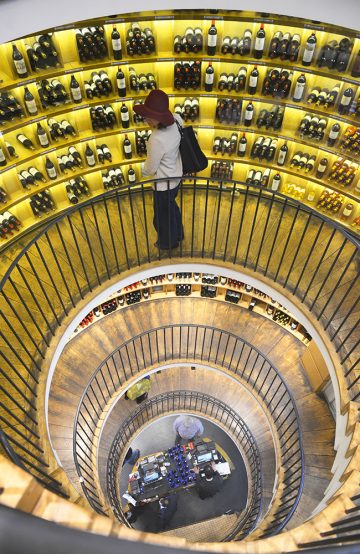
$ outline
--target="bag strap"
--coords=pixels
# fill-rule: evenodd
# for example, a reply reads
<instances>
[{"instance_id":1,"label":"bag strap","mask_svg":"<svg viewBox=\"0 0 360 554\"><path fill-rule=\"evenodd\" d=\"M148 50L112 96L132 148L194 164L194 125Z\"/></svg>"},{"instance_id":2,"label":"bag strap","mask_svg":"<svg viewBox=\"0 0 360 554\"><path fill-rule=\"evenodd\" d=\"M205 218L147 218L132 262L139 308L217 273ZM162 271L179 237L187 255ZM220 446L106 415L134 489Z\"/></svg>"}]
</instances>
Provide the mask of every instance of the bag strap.
<instances>
[{"instance_id":1,"label":"bag strap","mask_svg":"<svg viewBox=\"0 0 360 554\"><path fill-rule=\"evenodd\" d=\"M175 121L175 122L178 128L179 132L181 136L182 139L183 137L183 128L175 118L174 117Z\"/></svg>"}]
</instances>

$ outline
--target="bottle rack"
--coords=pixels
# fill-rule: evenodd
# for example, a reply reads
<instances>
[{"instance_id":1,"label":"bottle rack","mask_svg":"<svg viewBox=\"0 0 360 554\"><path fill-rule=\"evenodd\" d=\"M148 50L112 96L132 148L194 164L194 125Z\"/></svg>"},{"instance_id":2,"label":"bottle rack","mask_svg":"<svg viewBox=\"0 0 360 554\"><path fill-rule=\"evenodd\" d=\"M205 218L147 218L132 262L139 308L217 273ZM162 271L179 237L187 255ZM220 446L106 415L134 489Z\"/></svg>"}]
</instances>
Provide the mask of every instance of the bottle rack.
<instances>
[{"instance_id":1,"label":"bottle rack","mask_svg":"<svg viewBox=\"0 0 360 554\"><path fill-rule=\"evenodd\" d=\"M359 105L360 79L352 77L351 73L360 47L360 36L354 31L329 25L319 25L293 18L272 15L266 18L245 12L220 12L214 16L205 11L187 12L178 11L153 14L131 14L113 19L102 18L78 23L51 31L54 44L59 56L60 66L33 72L27 62L25 44L36 40L32 35L14 41L26 61L29 74L25 79L17 77L11 58L12 48L10 43L0 45L0 92L12 94L23 108L24 117L11 121L0 127L0 144L8 163L0 169L0 187L8 194L0 212L10 210L23 224L20 232L37 224L28 208L28 197L47 187L53 195L58 213L69 205L63 183L73 176L83 175L88 181L91 196L103 193L100 169L108 169L110 164L83 169L47 182L29 191L23 190L15 174L32 164L43 172L45 154L49 155L55 165L57 155L72 145L83 153L82 143L108 142L113 155L113 166L135 164L142 160L134 155L132 160L125 160L122 155L121 144L115 140L119 133L128 132L135 153L135 130L148 128L143 124L133 124L132 109L134 100L143 100L147 95L146 91L134 92L129 85L129 69L133 66L137 73L153 73L158 87L170 94L170 109L188 97L199 99L200 114L193 126L197 128L200 144L210 159L228 159L234 162L234 179L245 180L248 167L265 167L261 162L244 157L212 156L211 145L214 133L246 132L250 149L252 140L260 135L278 138L278 149L285 139L289 145L288 163L295 151L304 148L307 153L316 155L315 168L322 157L328 157L330 168L337 157L342 157L358 167L360 156L340 149L339 144L348 126L360 127L360 119L353 114L339 115L337 106L344 90L350 86L355 92L353 103ZM343 218L343 210L335 215L325 212L353 231L358 230L360 186L359 171L349 187L343 187L331 181L315 178L314 171L306 175L293 171L287 164L279 168L274 161L269 165L272 172L279 172L281 176L280 192L291 197L294 186L305 191L301 199L298 193L294 196L317 210L317 201L326 188L344 196L343 206L350 201L354 206L350 219ZM108 53L107 58L80 63L75 37L77 28L102 24L104 28ZM315 62L322 46L332 39L339 41L343 36L351 39L353 46L346 71L340 72L317 66ZM324 141L317 143L299 135L297 128L305 113L323 117L328 120L325 137L334 123L339 123L341 128L339 139L332 148ZM38 121L48 130L46 119L50 117L58 120L67 119L76 130L78 136L55 143L51 141L48 148L43 149L36 144L35 131ZM267 58L270 41L275 31L280 29L299 34L301 39L298 60L294 61ZM126 33L131 23L136 21L152 29L155 39L156 51L150 54L130 56L126 53ZM257 115L263 107L283 106L285 110L283 124L278 131L255 127L256 115L250 128L244 126L244 108L251 99ZM175 61L200 60L202 67L201 90L175 90L173 80ZM291 88L287 99L262 95L262 84L268 71L273 68L285 69L293 74ZM45 109L41 106L36 85L40 80L58 78L69 94L70 102ZM217 99L234 98L242 100L242 113L239 125L219 124L215 119ZM186 52L173 53L173 40L176 35L183 35L187 27L199 27L202 31L204 48L198 53ZM87 99L83 83L91 77L91 71L106 70L114 91L106 97ZM92 130L89 109L104 104L111 104L116 112L117 124L112 130L97 132ZM224 36L241 36L246 29L252 30L252 48L247 56L222 54L220 50ZM306 103L307 96L315 86L331 90L336 83L341 87L334 107L326 110L322 107ZM217 87L221 72L236 74L241 67L247 68L245 89L239 92L219 91ZM317 36L316 52L312 64L305 68L301 62L306 39L314 29ZM257 60L253 55L255 36L261 22L265 24L266 39L263 58ZM217 45L213 57L206 52L207 33L213 18L217 29ZM119 32L122 46L122 60L115 60L112 54L111 34L114 24ZM37 102L38 114L31 116L26 110L23 97L26 85ZM302 72L306 79L305 92L301 102L293 102L293 94L297 78ZM205 69L210 61L215 71L214 85L211 92L204 92ZM126 82L126 96L122 98L117 94L116 75L118 66L122 66ZM79 104L71 101L70 80L73 74L79 83L83 98ZM249 75L255 64L259 72L257 92L253 95L248 92ZM17 142L16 135L21 132L29 137L37 147L35 151L29 152ZM120 121L120 108L123 102L129 108L130 125L128 129L122 129ZM19 158L10 158L5 142L15 147ZM315 192L314 201L306 200L311 186ZM201 176L210 177L209 168ZM6 245L11 239L0 243Z\"/></svg>"},{"instance_id":2,"label":"bottle rack","mask_svg":"<svg viewBox=\"0 0 360 554\"><path fill-rule=\"evenodd\" d=\"M196 273L162 275L131 284L116 292L100 305L95 307L82 321L75 330L69 341L91 324L112 312L129 306L135 303L177 296L205 297L224 302L233 303L244 309L252 311L277 323L283 327L306 345L311 341L311 337L304 327L300 324L290 312L279 303L261 291L243 282L236 281L220 276ZM239 297L237 302L231 301L229 297L229 292ZM205 294L205 289L211 289L211 293L215 288L215 294ZM289 321L284 324L280 323L283 318ZM132 296L131 301L126 298ZM280 321L273 318L280 317Z\"/></svg>"}]
</instances>

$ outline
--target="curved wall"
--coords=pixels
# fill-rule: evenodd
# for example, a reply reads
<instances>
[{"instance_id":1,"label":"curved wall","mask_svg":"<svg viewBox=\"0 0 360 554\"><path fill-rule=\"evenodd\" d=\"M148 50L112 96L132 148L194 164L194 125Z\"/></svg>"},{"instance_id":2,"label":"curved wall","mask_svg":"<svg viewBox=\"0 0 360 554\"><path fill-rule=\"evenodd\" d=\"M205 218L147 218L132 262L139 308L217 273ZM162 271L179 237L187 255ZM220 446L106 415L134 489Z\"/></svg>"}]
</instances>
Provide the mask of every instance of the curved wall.
<instances>
[{"instance_id":1,"label":"curved wall","mask_svg":"<svg viewBox=\"0 0 360 554\"><path fill-rule=\"evenodd\" d=\"M152 10L177 9L194 9L194 2L190 0L152 0L151 5L145 0L138 0L134 6L130 3L122 3L111 0L91 0L75 2L71 0L62 0L61 3L55 0L6 0L2 0L0 6L0 43L48 28L65 25L76 21L120 13L128 13L134 11L146 11L151 6ZM360 5L358 0L342 0L342 3L326 0L304 0L300 2L296 0L251 0L247 0L240 5L232 0L222 0L221 9L232 10L242 8L243 10L276 13L335 24L353 29L360 19ZM219 2L215 0L197 0L196 9L219 9Z\"/></svg>"}]
</instances>

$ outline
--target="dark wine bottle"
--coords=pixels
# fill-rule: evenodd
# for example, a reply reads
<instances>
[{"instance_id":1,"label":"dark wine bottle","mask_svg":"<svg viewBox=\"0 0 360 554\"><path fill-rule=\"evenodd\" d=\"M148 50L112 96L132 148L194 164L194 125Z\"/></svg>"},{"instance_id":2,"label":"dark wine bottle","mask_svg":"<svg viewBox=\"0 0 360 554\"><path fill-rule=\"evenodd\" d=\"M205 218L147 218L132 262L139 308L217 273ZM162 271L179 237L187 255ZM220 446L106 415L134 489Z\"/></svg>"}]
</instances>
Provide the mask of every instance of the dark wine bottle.
<instances>
[{"instance_id":1,"label":"dark wine bottle","mask_svg":"<svg viewBox=\"0 0 360 554\"><path fill-rule=\"evenodd\" d=\"M130 122L129 111L125 103L123 103L121 107L120 112L121 123L123 128L129 128Z\"/></svg>"},{"instance_id":2,"label":"dark wine bottle","mask_svg":"<svg viewBox=\"0 0 360 554\"><path fill-rule=\"evenodd\" d=\"M253 70L251 72L249 78L249 86L248 88L249 94L255 94L257 90L258 80L259 76L259 72L257 68L257 65L255 65Z\"/></svg>"},{"instance_id":3,"label":"dark wine bottle","mask_svg":"<svg viewBox=\"0 0 360 554\"><path fill-rule=\"evenodd\" d=\"M24 87L24 99L25 105L27 110L30 115L36 115L38 112L38 110L35 99L31 92L29 91L28 87Z\"/></svg>"},{"instance_id":4,"label":"dark wine bottle","mask_svg":"<svg viewBox=\"0 0 360 554\"><path fill-rule=\"evenodd\" d=\"M93 151L90 147L88 143L87 142L85 152L85 156L87 164L89 167L93 167L96 165L96 161L95 156Z\"/></svg>"},{"instance_id":5,"label":"dark wine bottle","mask_svg":"<svg viewBox=\"0 0 360 554\"><path fill-rule=\"evenodd\" d=\"M247 126L251 126L254 115L254 108L251 100L246 107L244 115L244 125Z\"/></svg>"},{"instance_id":6,"label":"dark wine bottle","mask_svg":"<svg viewBox=\"0 0 360 554\"><path fill-rule=\"evenodd\" d=\"M122 48L120 35L116 28L116 26L113 26L113 30L111 36L112 47L114 59L117 60L121 60L122 58Z\"/></svg>"},{"instance_id":7,"label":"dark wine bottle","mask_svg":"<svg viewBox=\"0 0 360 554\"><path fill-rule=\"evenodd\" d=\"M121 98L126 96L126 85L125 76L121 68L120 66L116 74L116 80L117 84L118 94Z\"/></svg>"},{"instance_id":8,"label":"dark wine bottle","mask_svg":"<svg viewBox=\"0 0 360 554\"><path fill-rule=\"evenodd\" d=\"M123 149L124 155L126 159L131 159L132 157L132 148L131 143L129 139L127 134L126 133L123 143Z\"/></svg>"},{"instance_id":9,"label":"dark wine bottle","mask_svg":"<svg viewBox=\"0 0 360 554\"><path fill-rule=\"evenodd\" d=\"M351 76L356 78L360 77L360 50L359 50L355 59L354 60L353 65L351 71Z\"/></svg>"},{"instance_id":10,"label":"dark wine bottle","mask_svg":"<svg viewBox=\"0 0 360 554\"><path fill-rule=\"evenodd\" d=\"M297 79L293 95L293 100L294 102L298 102L302 101L304 95L306 83L306 79L304 74L302 73Z\"/></svg>"},{"instance_id":11,"label":"dark wine bottle","mask_svg":"<svg viewBox=\"0 0 360 554\"><path fill-rule=\"evenodd\" d=\"M16 137L19 142L26 148L30 150L35 150L35 148L31 140L28 138L23 134L18 134Z\"/></svg>"},{"instance_id":12,"label":"dark wine bottle","mask_svg":"<svg viewBox=\"0 0 360 554\"><path fill-rule=\"evenodd\" d=\"M16 158L18 158L19 157L16 152L15 148L8 142L5 141L5 145L7 149L10 156Z\"/></svg>"},{"instance_id":13,"label":"dark wine bottle","mask_svg":"<svg viewBox=\"0 0 360 554\"><path fill-rule=\"evenodd\" d=\"M348 114L350 110L350 106L353 99L355 95L354 90L349 87L344 90L344 91L341 97L340 102L338 106L338 110L339 114L344 115Z\"/></svg>"},{"instance_id":14,"label":"dark wine bottle","mask_svg":"<svg viewBox=\"0 0 360 554\"><path fill-rule=\"evenodd\" d=\"M7 161L3 150L0 144L0 166L2 167L6 165L7 163Z\"/></svg>"},{"instance_id":15,"label":"dark wine bottle","mask_svg":"<svg viewBox=\"0 0 360 554\"><path fill-rule=\"evenodd\" d=\"M333 147L338 138L340 131L340 125L337 123L336 123L332 125L327 141L327 145L331 147L332 145Z\"/></svg>"},{"instance_id":16,"label":"dark wine bottle","mask_svg":"<svg viewBox=\"0 0 360 554\"><path fill-rule=\"evenodd\" d=\"M247 143L247 141L245 133L243 133L243 134L239 141L238 145L238 149L237 153L239 157L244 157L246 153Z\"/></svg>"},{"instance_id":17,"label":"dark wine bottle","mask_svg":"<svg viewBox=\"0 0 360 554\"><path fill-rule=\"evenodd\" d=\"M15 69L16 72L19 77L24 78L28 76L28 73L26 65L24 58L19 50L15 44L12 45L13 50L12 57Z\"/></svg>"},{"instance_id":18,"label":"dark wine bottle","mask_svg":"<svg viewBox=\"0 0 360 554\"><path fill-rule=\"evenodd\" d=\"M49 178L49 179L54 180L57 178L57 172L55 167L51 160L47 157L46 156L46 160L45 167L46 171Z\"/></svg>"},{"instance_id":19,"label":"dark wine bottle","mask_svg":"<svg viewBox=\"0 0 360 554\"><path fill-rule=\"evenodd\" d=\"M215 24L215 20L212 20L211 26L210 27L208 31L207 44L207 54L212 56L215 55L216 50L217 38L217 30Z\"/></svg>"},{"instance_id":20,"label":"dark wine bottle","mask_svg":"<svg viewBox=\"0 0 360 554\"><path fill-rule=\"evenodd\" d=\"M308 38L306 42L305 47L303 54L302 61L302 65L307 66L309 66L312 62L315 53L316 43L317 41L315 32L313 32Z\"/></svg>"},{"instance_id":21,"label":"dark wine bottle","mask_svg":"<svg viewBox=\"0 0 360 554\"><path fill-rule=\"evenodd\" d=\"M265 24L261 23L260 28L257 33L256 36L254 50L254 57L257 59L261 59L263 55L265 44L265 34L264 25Z\"/></svg>"},{"instance_id":22,"label":"dark wine bottle","mask_svg":"<svg viewBox=\"0 0 360 554\"><path fill-rule=\"evenodd\" d=\"M131 165L130 165L127 173L128 177L128 183L131 184L135 182L136 182L136 174L134 169L133 169Z\"/></svg>"},{"instance_id":23,"label":"dark wine bottle","mask_svg":"<svg viewBox=\"0 0 360 554\"><path fill-rule=\"evenodd\" d=\"M46 132L39 122L37 124L37 134L38 140L40 145L45 148L49 146L49 140Z\"/></svg>"},{"instance_id":24,"label":"dark wine bottle","mask_svg":"<svg viewBox=\"0 0 360 554\"><path fill-rule=\"evenodd\" d=\"M205 78L205 91L207 92L211 92L213 88L214 78L214 70L212 66L212 62L209 62L207 69L206 67Z\"/></svg>"},{"instance_id":25,"label":"dark wine bottle","mask_svg":"<svg viewBox=\"0 0 360 554\"><path fill-rule=\"evenodd\" d=\"M74 75L71 76L70 85L70 90L71 96L72 98L75 103L80 103L82 100L82 94L80 86Z\"/></svg>"}]
</instances>

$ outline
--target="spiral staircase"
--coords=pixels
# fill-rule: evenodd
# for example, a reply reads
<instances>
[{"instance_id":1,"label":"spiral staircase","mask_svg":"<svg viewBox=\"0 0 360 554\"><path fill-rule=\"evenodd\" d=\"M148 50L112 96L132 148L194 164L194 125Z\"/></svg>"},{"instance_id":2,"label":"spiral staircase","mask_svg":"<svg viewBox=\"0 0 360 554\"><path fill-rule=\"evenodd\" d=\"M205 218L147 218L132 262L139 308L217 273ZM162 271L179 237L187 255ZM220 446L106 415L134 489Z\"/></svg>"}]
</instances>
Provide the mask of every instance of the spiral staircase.
<instances>
[{"instance_id":1,"label":"spiral staircase","mask_svg":"<svg viewBox=\"0 0 360 554\"><path fill-rule=\"evenodd\" d=\"M360 539L359 417L359 262L357 241L333 222L281 194L234 182L228 187L198 178L183 184L180 199L186 237L177 250L160 253L153 245L155 238L151 223L151 183L143 183L103 195L57 217L26 243L3 252L3 262L9 266L1 282L1 438L2 450L0 481L3 519L2 538L7 549L22 541L10 531L20 524L28 541L27 551L38 548L38 540L46 536L49 544L78 545L79 550L111 552L172 551L195 548L207 551L282 552L337 546L355 552ZM225 542L189 542L186 536L138 532L125 524L117 488L112 486L126 449L138 431L158 417L183 411L201 415L225 427L244 456L250 486L247 509L233 523ZM280 300L303 323L321 350L335 391L336 417L335 423L325 402L310 389L300 360L305 347L275 324L236 306L201 298L163 298L132 306L109 315L71 339L74 329L90 308L123 286L148 276L193 268L243 279ZM144 413L122 398L129 385L150 372L153 385ZM205 400L206 408L199 409L199 399ZM67 526L54 527L42 519Z\"/></svg>"}]
</instances>

